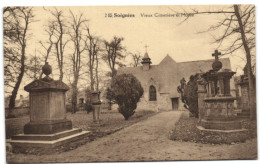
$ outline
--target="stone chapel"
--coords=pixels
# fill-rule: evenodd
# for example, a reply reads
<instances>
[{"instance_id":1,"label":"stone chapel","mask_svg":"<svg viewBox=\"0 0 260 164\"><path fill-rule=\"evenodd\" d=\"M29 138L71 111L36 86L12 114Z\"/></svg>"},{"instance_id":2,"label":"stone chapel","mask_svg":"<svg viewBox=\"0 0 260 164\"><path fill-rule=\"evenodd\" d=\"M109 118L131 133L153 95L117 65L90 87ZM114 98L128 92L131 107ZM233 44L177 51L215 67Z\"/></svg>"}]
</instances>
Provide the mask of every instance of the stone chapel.
<instances>
[{"instance_id":1,"label":"stone chapel","mask_svg":"<svg viewBox=\"0 0 260 164\"><path fill-rule=\"evenodd\" d=\"M124 73L128 74L132 74L140 81L143 88L144 92L143 96L140 101L137 105L137 110L152 110L156 111L165 110L179 110L184 108L180 99L180 95L177 91L177 88L180 84L180 80L184 77L187 83L191 75L195 75L196 73L200 73L207 72L212 66L213 61L215 59L184 62L177 62L168 55L157 65L152 65L151 59L146 51L146 53L142 59L142 66L134 67L123 67L118 70L118 74L122 74ZM223 68L231 69L231 66L229 58L218 59L222 62ZM235 94L234 88L233 81L231 87L231 92Z\"/></svg>"}]
</instances>

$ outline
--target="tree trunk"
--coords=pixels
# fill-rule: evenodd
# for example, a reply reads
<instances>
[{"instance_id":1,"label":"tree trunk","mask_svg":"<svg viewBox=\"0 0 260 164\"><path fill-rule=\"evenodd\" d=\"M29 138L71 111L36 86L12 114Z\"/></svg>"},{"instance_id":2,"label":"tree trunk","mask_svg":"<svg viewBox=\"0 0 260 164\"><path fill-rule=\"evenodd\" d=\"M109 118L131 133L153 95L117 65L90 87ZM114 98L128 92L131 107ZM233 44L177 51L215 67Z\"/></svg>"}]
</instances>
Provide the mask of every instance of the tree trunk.
<instances>
[{"instance_id":1,"label":"tree trunk","mask_svg":"<svg viewBox=\"0 0 260 164\"><path fill-rule=\"evenodd\" d=\"M90 83L91 87L91 92L95 91L94 90L94 79L93 75L94 77L93 72L93 67L91 64L89 70L90 68L90 77L91 83L90 81L91 85Z\"/></svg>"},{"instance_id":2,"label":"tree trunk","mask_svg":"<svg viewBox=\"0 0 260 164\"><path fill-rule=\"evenodd\" d=\"M98 58L96 53L96 66L95 70L96 76L96 90L99 91L99 83L98 70Z\"/></svg>"},{"instance_id":3,"label":"tree trunk","mask_svg":"<svg viewBox=\"0 0 260 164\"><path fill-rule=\"evenodd\" d=\"M116 74L116 70L114 69L112 69L112 72L111 77L113 78Z\"/></svg>"},{"instance_id":4,"label":"tree trunk","mask_svg":"<svg viewBox=\"0 0 260 164\"><path fill-rule=\"evenodd\" d=\"M60 69L60 73L59 80L62 81L63 79L63 72L61 67Z\"/></svg>"},{"instance_id":5,"label":"tree trunk","mask_svg":"<svg viewBox=\"0 0 260 164\"><path fill-rule=\"evenodd\" d=\"M76 76L78 75L74 76L74 81L72 87L72 113L76 113L77 109L77 96L78 92L77 87L78 80L78 76Z\"/></svg>"},{"instance_id":6,"label":"tree trunk","mask_svg":"<svg viewBox=\"0 0 260 164\"><path fill-rule=\"evenodd\" d=\"M9 105L9 110L8 117L13 117L12 113L12 109L13 110L15 106L15 102L18 90L19 90L20 85L23 78L24 73L25 69L25 46L26 48L25 44L23 47L22 45L22 49L21 51L22 55L21 60L21 71L17 79L17 81L14 88L12 92L12 94L10 98Z\"/></svg>"},{"instance_id":7,"label":"tree trunk","mask_svg":"<svg viewBox=\"0 0 260 164\"><path fill-rule=\"evenodd\" d=\"M256 113L255 98L255 90L253 76L251 62L251 55L250 50L247 44L244 28L241 17L239 11L239 7L238 5L234 5L235 14L237 18L239 25L239 29L240 31L243 44L246 55L247 63L248 78L249 84L249 101L250 115L250 119L252 120L256 119Z\"/></svg>"}]
</instances>

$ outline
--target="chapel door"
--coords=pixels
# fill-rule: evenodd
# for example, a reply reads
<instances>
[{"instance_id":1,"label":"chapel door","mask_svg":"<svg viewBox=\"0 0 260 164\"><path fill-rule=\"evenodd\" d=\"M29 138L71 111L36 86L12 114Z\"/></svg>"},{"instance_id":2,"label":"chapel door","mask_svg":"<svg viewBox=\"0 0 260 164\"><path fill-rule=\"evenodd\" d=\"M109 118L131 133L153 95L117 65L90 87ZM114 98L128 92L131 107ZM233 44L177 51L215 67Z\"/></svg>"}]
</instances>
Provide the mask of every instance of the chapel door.
<instances>
[{"instance_id":1,"label":"chapel door","mask_svg":"<svg viewBox=\"0 0 260 164\"><path fill-rule=\"evenodd\" d=\"M178 98L174 98L170 99L172 100L172 109L174 110L178 110Z\"/></svg>"}]
</instances>

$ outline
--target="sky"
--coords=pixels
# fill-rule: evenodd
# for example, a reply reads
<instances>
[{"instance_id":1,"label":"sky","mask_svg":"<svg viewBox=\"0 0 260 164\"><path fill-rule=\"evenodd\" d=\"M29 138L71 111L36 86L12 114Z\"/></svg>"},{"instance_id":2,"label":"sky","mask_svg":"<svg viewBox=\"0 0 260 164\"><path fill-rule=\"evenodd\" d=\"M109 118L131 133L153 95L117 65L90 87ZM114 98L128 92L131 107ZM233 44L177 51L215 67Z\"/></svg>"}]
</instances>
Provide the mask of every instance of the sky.
<instances>
[{"instance_id":1,"label":"sky","mask_svg":"<svg viewBox=\"0 0 260 164\"><path fill-rule=\"evenodd\" d=\"M184 23L180 24L185 18L183 17L154 17L146 18L139 16L143 13L148 14L162 13L160 14L173 14L177 11L181 12L190 8L197 8L202 10L222 8L227 6L161 6L122 6L118 7L60 7L57 9L62 9L68 18L70 17L69 12L70 11L77 14L82 12L87 20L91 31L96 35L107 40L111 40L113 36L121 36L125 38L123 44L129 52L134 52L139 51L142 55L146 52L144 46L148 44L148 54L152 60L153 64L157 64L168 54L177 62L208 59L212 58L211 54L218 46L210 43L214 40L209 33L198 34L198 32L206 30L211 25L215 23L221 19L219 15L200 15L192 17ZM31 40L31 43L46 39L47 35L44 35L44 26L50 18L50 14L40 6L35 8L36 19L40 21L33 24L31 28L35 38ZM134 14L136 18L105 18L105 13ZM27 48L35 50L33 46L32 46ZM53 7L45 8L48 9L53 9ZM38 44L35 48L39 48Z\"/></svg>"},{"instance_id":2,"label":"sky","mask_svg":"<svg viewBox=\"0 0 260 164\"><path fill-rule=\"evenodd\" d=\"M182 16L176 17L176 12L177 13L183 13L184 11L188 11L192 8L195 8L201 11L221 9L231 7L226 5L222 6L215 6L210 5L206 6L97 6L91 6L57 7L58 10L62 10L66 18L67 24L71 19L70 11L77 15L83 13L84 18L88 20L87 24L94 35L106 40L111 40L115 36L124 37L123 45L127 51L126 53L132 52L133 53L140 52L143 56L146 50L144 45L148 45L147 51L154 65L159 64L162 59L168 54L177 62L213 59L212 54L218 46L216 44L212 44L213 40L211 35L220 33L222 31L217 31L214 33L198 33L204 31L211 25L216 23L222 19L221 15L197 15L189 18L186 22L182 21L186 18ZM31 55L35 55L35 48L37 51L37 55L39 55L39 50L42 50L39 41L46 41L48 38L44 30L48 22L52 17L48 10L53 10L55 7L34 7L35 20L38 20L30 25L30 33L32 33L32 37L28 41L27 54ZM243 68L245 63L242 59L234 56L225 56L224 57L230 57L232 69L240 74L242 73L241 68ZM124 18L120 17L105 17L105 14L127 14L134 15L134 17L128 17ZM21 94L28 95L22 88L28 83L28 79L24 78L21 85L18 95ZM155 14L170 14L175 15L174 17L155 17ZM129 55L124 61L129 65L131 58ZM236 55L244 57L243 51L238 51ZM143 14L152 15L152 17L142 17ZM58 74L53 77L58 80ZM107 69L106 65L103 65L104 69ZM64 83L68 82L65 78Z\"/></svg>"}]
</instances>

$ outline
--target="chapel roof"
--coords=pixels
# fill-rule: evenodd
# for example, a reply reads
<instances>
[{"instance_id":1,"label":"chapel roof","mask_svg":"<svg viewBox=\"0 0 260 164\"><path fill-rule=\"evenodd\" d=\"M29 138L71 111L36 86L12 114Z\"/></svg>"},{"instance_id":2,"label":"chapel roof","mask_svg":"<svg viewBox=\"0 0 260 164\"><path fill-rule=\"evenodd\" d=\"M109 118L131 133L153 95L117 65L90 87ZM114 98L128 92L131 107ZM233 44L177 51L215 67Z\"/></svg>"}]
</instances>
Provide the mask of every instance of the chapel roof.
<instances>
[{"instance_id":1,"label":"chapel roof","mask_svg":"<svg viewBox=\"0 0 260 164\"><path fill-rule=\"evenodd\" d=\"M188 82L190 76L199 73L207 72L208 70L213 68L211 66L214 61L214 59L206 60L192 61L184 62L176 62L168 55L157 65L150 65L150 69L147 71L143 71L142 66L134 67L123 67L118 70L118 74L126 73L127 74L133 74L141 83L143 87L146 87L149 80L152 78L159 84L159 91L161 94L166 93L170 94L171 97L179 97L179 93L177 91L177 86L180 85L180 80L184 77ZM231 69L230 61L229 58L221 58L220 61L222 62L223 68L227 68Z\"/></svg>"},{"instance_id":2,"label":"chapel roof","mask_svg":"<svg viewBox=\"0 0 260 164\"><path fill-rule=\"evenodd\" d=\"M159 65L170 63L172 63L172 64L177 62L172 58L172 57L167 54L163 60L161 61Z\"/></svg>"}]
</instances>

